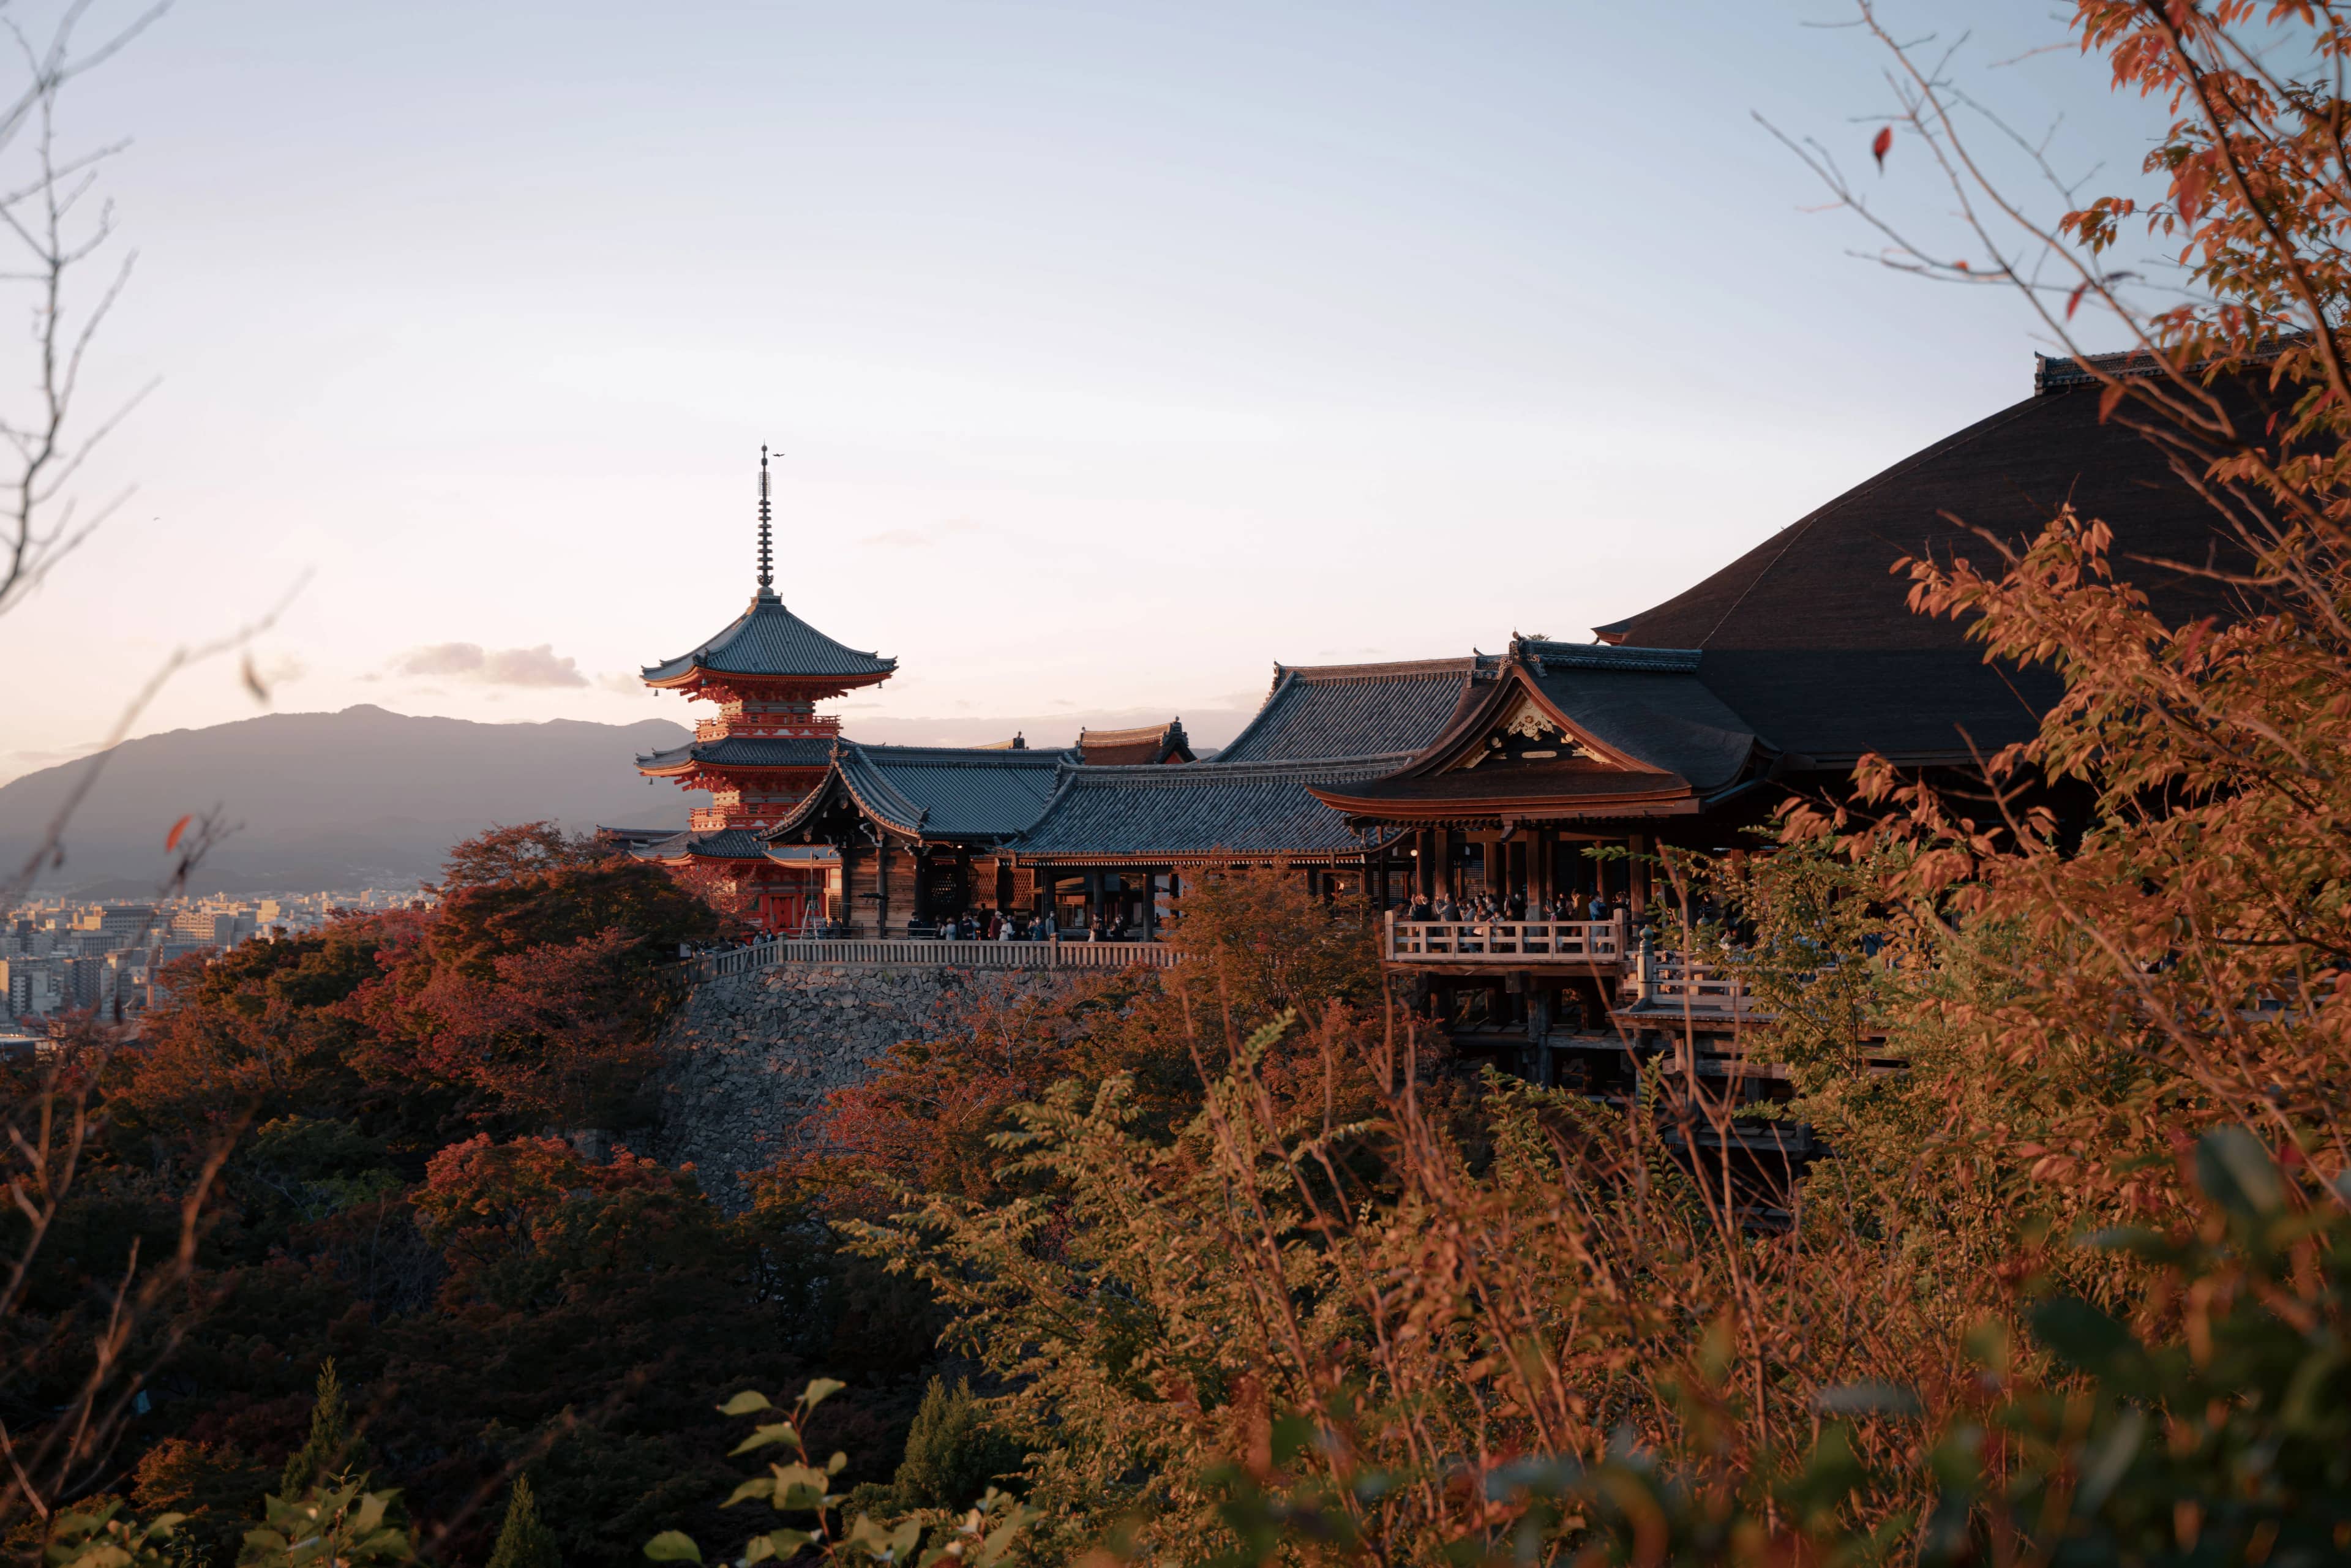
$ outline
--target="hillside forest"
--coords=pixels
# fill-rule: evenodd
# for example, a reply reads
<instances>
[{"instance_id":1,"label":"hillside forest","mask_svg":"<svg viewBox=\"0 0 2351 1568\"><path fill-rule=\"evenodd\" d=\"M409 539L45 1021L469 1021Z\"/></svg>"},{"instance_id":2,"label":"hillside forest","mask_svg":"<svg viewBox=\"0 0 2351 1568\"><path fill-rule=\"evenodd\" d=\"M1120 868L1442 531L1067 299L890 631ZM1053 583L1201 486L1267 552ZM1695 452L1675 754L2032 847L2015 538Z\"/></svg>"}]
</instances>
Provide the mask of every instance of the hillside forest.
<instances>
[{"instance_id":1,"label":"hillside forest","mask_svg":"<svg viewBox=\"0 0 2351 1568\"><path fill-rule=\"evenodd\" d=\"M2129 519L2054 512L2036 539L1903 565L1917 614L1959 618L1991 657L2063 680L2038 736L1943 785L1865 759L1844 797L1789 802L1750 850L1660 857L1661 941L1734 970L1771 1005L1751 1050L1792 1075L1792 1101L1732 1104L1668 1051L1616 1103L1471 1070L1382 977L1364 914L1270 872L1203 879L1172 928L1183 962L1023 998L973 982L947 1034L897 1045L722 1209L695 1171L654 1157L666 958L725 918L657 870L528 824L456 846L434 909L363 916L187 967L134 1040L95 1019L11 1076L0 1338L0 1527L20 1556L63 1565L715 1562L1541 1563L2324 1563L2351 1552L2351 351L2346 19L2323 4L2078 0L2074 40L2175 117L2146 166L2159 195L2072 201L2043 226L1980 186L1954 89L1897 37L1886 40L1900 110L1872 145L1878 162L1954 182L1963 234L1887 241L1922 267L2011 290L2058 342L2095 317L2135 357L2091 362L2104 414L2162 444L2210 500L2225 558L2156 564L2129 556ZM1827 1145L1775 1226L1753 1224L1699 1133L1739 1117L1802 1121ZM2167 625L2132 584L2153 569L2220 577L2234 613ZM2152 245L2179 285L2146 308L2116 264ZM2040 235L2057 282L2019 262Z\"/></svg>"}]
</instances>

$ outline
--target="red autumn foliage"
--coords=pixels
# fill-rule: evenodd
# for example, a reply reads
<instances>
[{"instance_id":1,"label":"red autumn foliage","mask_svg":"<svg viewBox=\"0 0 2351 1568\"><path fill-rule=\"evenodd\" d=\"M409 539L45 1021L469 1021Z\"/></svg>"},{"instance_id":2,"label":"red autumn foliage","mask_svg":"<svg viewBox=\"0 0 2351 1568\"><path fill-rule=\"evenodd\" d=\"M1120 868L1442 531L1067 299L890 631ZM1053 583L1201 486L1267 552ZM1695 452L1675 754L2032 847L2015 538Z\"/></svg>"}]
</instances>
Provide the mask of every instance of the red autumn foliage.
<instances>
[{"instance_id":1,"label":"red autumn foliage","mask_svg":"<svg viewBox=\"0 0 2351 1568\"><path fill-rule=\"evenodd\" d=\"M619 1148L608 1163L591 1164L559 1139L526 1137L499 1142L485 1133L441 1150L429 1161L424 1182L409 1197L424 1237L441 1249L449 1270L444 1296L461 1301L475 1294L511 1293L517 1285L560 1266L562 1254L585 1240L609 1269L618 1258L613 1249L655 1253L673 1225L633 1223L654 1214L701 1201L690 1171L674 1171ZM626 1199L619 1207L600 1206L596 1218L583 1227L581 1204L599 1199Z\"/></svg>"}]
</instances>

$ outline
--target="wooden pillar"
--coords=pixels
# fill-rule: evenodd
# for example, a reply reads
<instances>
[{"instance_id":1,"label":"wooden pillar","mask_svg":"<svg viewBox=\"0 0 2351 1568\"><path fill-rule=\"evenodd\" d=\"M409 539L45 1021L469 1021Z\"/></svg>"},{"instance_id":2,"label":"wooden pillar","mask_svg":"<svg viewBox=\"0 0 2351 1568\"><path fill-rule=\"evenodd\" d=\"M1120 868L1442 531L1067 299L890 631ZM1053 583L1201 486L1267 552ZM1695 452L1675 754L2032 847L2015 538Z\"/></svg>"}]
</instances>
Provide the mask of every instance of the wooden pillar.
<instances>
[{"instance_id":1,"label":"wooden pillar","mask_svg":"<svg viewBox=\"0 0 2351 1568\"><path fill-rule=\"evenodd\" d=\"M890 934L889 873L891 843L886 832L880 836L876 850L877 937L886 938Z\"/></svg>"},{"instance_id":2,"label":"wooden pillar","mask_svg":"<svg viewBox=\"0 0 2351 1568\"><path fill-rule=\"evenodd\" d=\"M1141 915L1141 938L1149 942L1156 939L1156 911L1159 873L1146 870L1144 873L1144 886Z\"/></svg>"},{"instance_id":3,"label":"wooden pillar","mask_svg":"<svg viewBox=\"0 0 2351 1568\"><path fill-rule=\"evenodd\" d=\"M852 839L845 839L839 847L841 873L841 893L839 909L829 912L829 917L840 924L845 932L854 934L856 846Z\"/></svg>"},{"instance_id":4,"label":"wooden pillar","mask_svg":"<svg viewBox=\"0 0 2351 1568\"><path fill-rule=\"evenodd\" d=\"M1050 921L1054 918L1057 875L1050 867L1038 867L1035 872L1034 880L1038 907L1037 912L1040 917Z\"/></svg>"},{"instance_id":5,"label":"wooden pillar","mask_svg":"<svg viewBox=\"0 0 2351 1568\"><path fill-rule=\"evenodd\" d=\"M1631 914L1636 918L1645 912L1650 887L1649 867L1644 858L1648 850L1648 836L1635 831L1629 836L1629 845L1633 860L1628 866L1629 882L1628 897Z\"/></svg>"},{"instance_id":6,"label":"wooden pillar","mask_svg":"<svg viewBox=\"0 0 2351 1568\"><path fill-rule=\"evenodd\" d=\"M912 914L916 922L925 924L932 924L934 916L932 905L929 852L918 844L910 852L915 871Z\"/></svg>"}]
</instances>

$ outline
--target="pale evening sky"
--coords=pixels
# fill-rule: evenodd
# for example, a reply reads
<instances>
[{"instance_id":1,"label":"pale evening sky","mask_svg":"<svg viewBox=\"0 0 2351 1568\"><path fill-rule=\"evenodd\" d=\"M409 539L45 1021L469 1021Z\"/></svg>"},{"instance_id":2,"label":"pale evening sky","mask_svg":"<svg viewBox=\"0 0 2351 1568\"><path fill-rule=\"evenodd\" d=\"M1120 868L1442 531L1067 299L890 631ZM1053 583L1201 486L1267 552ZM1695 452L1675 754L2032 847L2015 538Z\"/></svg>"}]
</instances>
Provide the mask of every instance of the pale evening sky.
<instances>
[{"instance_id":1,"label":"pale evening sky","mask_svg":"<svg viewBox=\"0 0 2351 1568\"><path fill-rule=\"evenodd\" d=\"M2013 300L1907 280L1845 254L1867 239L1750 116L1755 110L1865 169L1883 63L1834 0L1679 4L599 4L187 0L67 99L68 141L133 141L108 178L139 271L99 347L97 399L160 377L86 487L137 484L134 501L0 628L0 779L77 754L173 645L217 634L308 580L256 653L280 710L384 707L493 720L695 716L632 677L723 626L751 588L752 479L760 442L779 445L780 587L788 604L841 641L900 656L902 674L844 707L851 731L886 739L1065 741L1079 724L1181 715L1212 745L1262 695L1271 666L1493 651L1516 629L1569 637L1666 598L1847 486L2029 391L2033 333ZM1906 29L1974 27L1973 81L2038 133L2062 106L2061 160L2134 169L2151 111L2104 99L2101 73L2065 49L1995 66L2061 37L2051 4L1904 5ZM212 724L260 712L228 663L175 679L138 730ZM1870 188L1943 234L1949 204L1906 143ZM0 395L25 381L22 350L0 336Z\"/></svg>"}]
</instances>

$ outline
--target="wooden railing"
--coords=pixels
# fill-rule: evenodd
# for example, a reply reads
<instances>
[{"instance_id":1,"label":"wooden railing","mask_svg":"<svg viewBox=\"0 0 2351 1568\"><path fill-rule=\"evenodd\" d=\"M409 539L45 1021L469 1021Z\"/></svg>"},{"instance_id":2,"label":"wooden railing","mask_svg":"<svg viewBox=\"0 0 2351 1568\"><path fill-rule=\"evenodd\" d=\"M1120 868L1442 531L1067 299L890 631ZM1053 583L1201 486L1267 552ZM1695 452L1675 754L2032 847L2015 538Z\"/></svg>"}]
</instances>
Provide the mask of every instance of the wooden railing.
<instances>
[{"instance_id":1,"label":"wooden railing","mask_svg":"<svg viewBox=\"0 0 2351 1568\"><path fill-rule=\"evenodd\" d=\"M1386 959L1396 962L1526 964L1531 962L1589 965L1622 964L1627 952L1628 923L1622 915L1607 921L1538 920L1405 921L1391 910L1385 916L1384 948Z\"/></svg>"},{"instance_id":2,"label":"wooden railing","mask_svg":"<svg viewBox=\"0 0 2351 1568\"><path fill-rule=\"evenodd\" d=\"M1711 1020L1761 1019L1770 1016L1770 1009L1751 993L1746 983L1725 969L1688 961L1677 952L1651 950L1645 946L1636 951L1623 1010Z\"/></svg>"},{"instance_id":3,"label":"wooden railing","mask_svg":"<svg viewBox=\"0 0 2351 1568\"><path fill-rule=\"evenodd\" d=\"M776 938L683 963L678 969L688 982L713 979L790 963L914 966L966 968L1034 969L1118 969L1135 964L1171 968L1177 960L1176 949L1151 942L1032 942L902 939L805 939Z\"/></svg>"}]
</instances>

